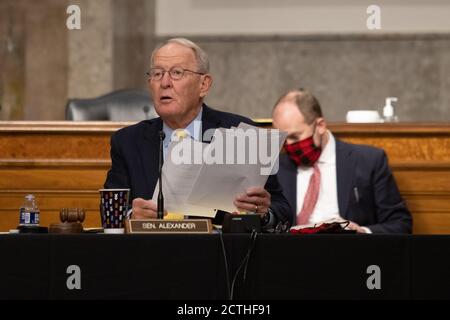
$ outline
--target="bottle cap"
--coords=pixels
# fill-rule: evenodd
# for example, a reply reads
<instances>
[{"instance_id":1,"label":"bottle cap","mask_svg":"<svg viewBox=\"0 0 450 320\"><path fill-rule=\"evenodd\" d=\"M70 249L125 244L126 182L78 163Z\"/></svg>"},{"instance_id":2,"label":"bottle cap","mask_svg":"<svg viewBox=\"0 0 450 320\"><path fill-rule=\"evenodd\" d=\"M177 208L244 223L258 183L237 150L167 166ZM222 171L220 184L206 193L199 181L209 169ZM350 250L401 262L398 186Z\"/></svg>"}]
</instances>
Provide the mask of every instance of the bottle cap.
<instances>
[{"instance_id":1,"label":"bottle cap","mask_svg":"<svg viewBox=\"0 0 450 320\"><path fill-rule=\"evenodd\" d=\"M29 194L24 197L28 200L34 200L35 198L36 197L32 194Z\"/></svg>"}]
</instances>

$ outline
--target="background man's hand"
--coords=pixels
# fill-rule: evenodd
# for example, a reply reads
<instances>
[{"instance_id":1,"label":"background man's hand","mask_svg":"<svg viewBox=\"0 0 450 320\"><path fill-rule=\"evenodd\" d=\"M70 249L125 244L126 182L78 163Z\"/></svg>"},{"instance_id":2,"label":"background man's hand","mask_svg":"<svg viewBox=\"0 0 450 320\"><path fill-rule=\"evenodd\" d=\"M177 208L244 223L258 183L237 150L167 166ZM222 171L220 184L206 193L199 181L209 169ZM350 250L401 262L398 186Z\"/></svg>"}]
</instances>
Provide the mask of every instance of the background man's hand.
<instances>
[{"instance_id":1,"label":"background man's hand","mask_svg":"<svg viewBox=\"0 0 450 320\"><path fill-rule=\"evenodd\" d=\"M134 219L156 219L157 217L157 204L152 200L145 200L141 198L135 198L132 202L132 213L131 218ZM163 215L167 215L167 211L165 211Z\"/></svg>"},{"instance_id":2,"label":"background man's hand","mask_svg":"<svg viewBox=\"0 0 450 320\"><path fill-rule=\"evenodd\" d=\"M264 216L271 204L271 197L270 193L266 191L263 187L252 187L247 189L245 194L241 194L237 196L234 201L234 204L238 210L243 211L251 212L255 212L262 216Z\"/></svg>"},{"instance_id":3,"label":"background man's hand","mask_svg":"<svg viewBox=\"0 0 450 320\"><path fill-rule=\"evenodd\" d=\"M353 222L350 221L349 225L345 228L351 230L356 230L357 233L366 233L366 230L357 224Z\"/></svg>"}]
</instances>

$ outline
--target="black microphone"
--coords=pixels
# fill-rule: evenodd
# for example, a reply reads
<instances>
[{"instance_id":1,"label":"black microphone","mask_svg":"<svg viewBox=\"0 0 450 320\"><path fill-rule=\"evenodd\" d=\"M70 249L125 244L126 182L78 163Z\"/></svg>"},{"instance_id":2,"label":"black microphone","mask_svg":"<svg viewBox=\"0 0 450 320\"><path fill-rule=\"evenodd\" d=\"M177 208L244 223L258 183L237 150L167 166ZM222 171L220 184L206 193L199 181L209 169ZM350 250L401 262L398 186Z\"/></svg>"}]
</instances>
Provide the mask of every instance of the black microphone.
<instances>
[{"instance_id":1,"label":"black microphone","mask_svg":"<svg viewBox=\"0 0 450 320\"><path fill-rule=\"evenodd\" d=\"M149 115L148 114L150 110L149 106L145 105L143 108L143 112L145 113L145 119L149 119Z\"/></svg>"},{"instance_id":2,"label":"black microphone","mask_svg":"<svg viewBox=\"0 0 450 320\"><path fill-rule=\"evenodd\" d=\"M164 199L162 189L162 169L164 160L163 153L163 142L165 138L165 134L163 130L162 129L159 133L160 140L159 153L159 191L157 203L157 218L159 219L163 219L164 215Z\"/></svg>"}]
</instances>

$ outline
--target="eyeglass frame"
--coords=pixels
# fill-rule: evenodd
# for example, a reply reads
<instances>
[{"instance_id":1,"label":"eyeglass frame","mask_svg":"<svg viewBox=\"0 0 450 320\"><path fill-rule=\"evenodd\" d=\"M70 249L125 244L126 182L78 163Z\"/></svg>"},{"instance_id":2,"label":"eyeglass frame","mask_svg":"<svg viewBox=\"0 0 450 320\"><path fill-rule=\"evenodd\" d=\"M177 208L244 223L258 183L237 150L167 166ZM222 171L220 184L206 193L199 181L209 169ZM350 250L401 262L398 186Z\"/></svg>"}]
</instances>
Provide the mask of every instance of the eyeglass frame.
<instances>
[{"instance_id":1,"label":"eyeglass frame","mask_svg":"<svg viewBox=\"0 0 450 320\"><path fill-rule=\"evenodd\" d=\"M175 81L180 80L185 76L185 71L200 75L206 75L206 73L203 73L187 69L178 66L174 66L168 70L166 70L162 68L151 68L149 72L146 72L146 74L149 78L150 80L159 81L164 77L165 73L168 73L170 78L170 79ZM175 69L179 69L183 71L182 76L181 74L180 78L174 79L171 74L171 71ZM152 69L153 70L158 70L156 69L162 70L162 74L160 78L158 79L154 79L151 74Z\"/></svg>"}]
</instances>

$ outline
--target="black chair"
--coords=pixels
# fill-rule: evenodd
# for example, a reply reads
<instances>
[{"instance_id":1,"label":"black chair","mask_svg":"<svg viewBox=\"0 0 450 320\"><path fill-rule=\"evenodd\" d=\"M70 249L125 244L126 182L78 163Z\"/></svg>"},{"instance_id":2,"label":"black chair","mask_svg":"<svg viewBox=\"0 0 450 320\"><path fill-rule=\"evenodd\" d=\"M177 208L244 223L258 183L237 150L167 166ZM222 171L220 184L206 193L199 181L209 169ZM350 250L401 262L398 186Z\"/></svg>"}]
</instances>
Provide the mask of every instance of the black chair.
<instances>
[{"instance_id":1,"label":"black chair","mask_svg":"<svg viewBox=\"0 0 450 320\"><path fill-rule=\"evenodd\" d=\"M81 121L136 121L154 118L158 116L154 108L152 100L148 91L131 89L123 89L99 97L88 99L69 99L66 105L66 120Z\"/></svg>"}]
</instances>

